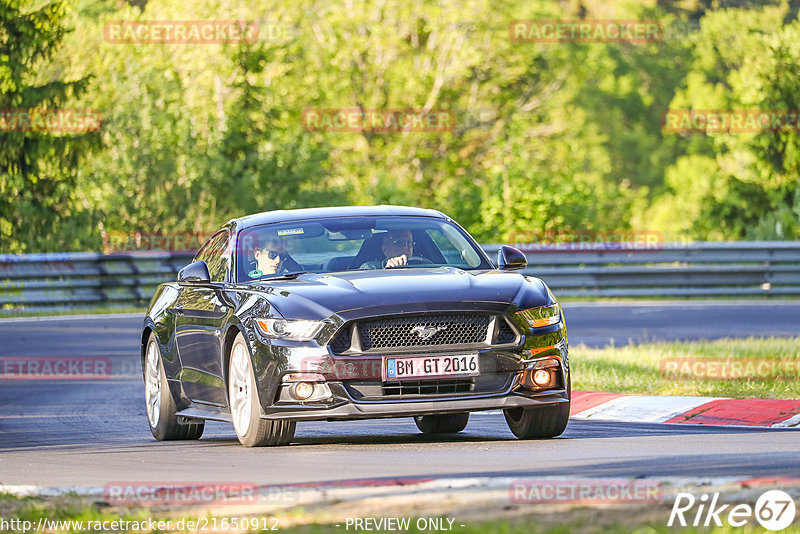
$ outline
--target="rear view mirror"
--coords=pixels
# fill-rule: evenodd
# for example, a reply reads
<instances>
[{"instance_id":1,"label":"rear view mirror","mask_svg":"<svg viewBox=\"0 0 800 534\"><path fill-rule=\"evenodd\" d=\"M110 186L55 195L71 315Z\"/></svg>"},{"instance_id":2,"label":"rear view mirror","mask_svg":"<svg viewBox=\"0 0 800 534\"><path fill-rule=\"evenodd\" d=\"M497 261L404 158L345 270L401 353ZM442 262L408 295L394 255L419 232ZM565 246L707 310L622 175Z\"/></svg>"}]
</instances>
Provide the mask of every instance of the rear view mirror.
<instances>
[{"instance_id":1,"label":"rear view mirror","mask_svg":"<svg viewBox=\"0 0 800 534\"><path fill-rule=\"evenodd\" d=\"M210 283L210 274L207 265L204 261L197 261L188 265L179 271L177 279L178 283Z\"/></svg>"},{"instance_id":2,"label":"rear view mirror","mask_svg":"<svg viewBox=\"0 0 800 534\"><path fill-rule=\"evenodd\" d=\"M515 270L527 267L527 261L525 255L519 250L510 246L502 245L498 251L497 262L498 270Z\"/></svg>"}]
</instances>

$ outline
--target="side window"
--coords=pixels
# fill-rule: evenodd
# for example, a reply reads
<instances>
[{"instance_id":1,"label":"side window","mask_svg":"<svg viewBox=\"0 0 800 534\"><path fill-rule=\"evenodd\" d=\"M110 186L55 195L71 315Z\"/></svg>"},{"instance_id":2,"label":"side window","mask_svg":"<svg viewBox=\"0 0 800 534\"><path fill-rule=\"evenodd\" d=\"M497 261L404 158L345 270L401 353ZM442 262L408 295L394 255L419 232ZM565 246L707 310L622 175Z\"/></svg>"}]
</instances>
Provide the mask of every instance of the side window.
<instances>
[{"instance_id":1,"label":"side window","mask_svg":"<svg viewBox=\"0 0 800 534\"><path fill-rule=\"evenodd\" d=\"M209 240L204 243L195 255L192 260L193 262L202 260L207 253L213 240Z\"/></svg>"},{"instance_id":2,"label":"side window","mask_svg":"<svg viewBox=\"0 0 800 534\"><path fill-rule=\"evenodd\" d=\"M461 253L448 238L437 229L431 229L426 231L444 257L447 264L452 265L462 265L465 263Z\"/></svg>"},{"instance_id":3,"label":"side window","mask_svg":"<svg viewBox=\"0 0 800 534\"><path fill-rule=\"evenodd\" d=\"M431 229L426 231L440 251L449 265L476 267L480 265L482 261L480 257L459 233L452 227L443 225L441 229Z\"/></svg>"},{"instance_id":4,"label":"side window","mask_svg":"<svg viewBox=\"0 0 800 534\"><path fill-rule=\"evenodd\" d=\"M219 282L223 281L230 262L230 256L228 246L230 237L227 231L223 231L212 237L208 243L202 248L197 257L197 261L206 261L212 281Z\"/></svg>"}]
</instances>

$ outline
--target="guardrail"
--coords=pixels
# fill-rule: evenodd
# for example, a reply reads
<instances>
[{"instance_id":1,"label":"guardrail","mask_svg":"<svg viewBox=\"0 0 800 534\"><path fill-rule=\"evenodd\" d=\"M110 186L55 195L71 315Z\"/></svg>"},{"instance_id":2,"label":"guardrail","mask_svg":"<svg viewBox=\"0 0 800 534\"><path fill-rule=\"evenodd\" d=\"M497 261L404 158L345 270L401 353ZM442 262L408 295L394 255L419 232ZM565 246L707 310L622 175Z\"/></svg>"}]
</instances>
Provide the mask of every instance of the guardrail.
<instances>
[{"instance_id":1,"label":"guardrail","mask_svg":"<svg viewBox=\"0 0 800 534\"><path fill-rule=\"evenodd\" d=\"M523 272L543 279L558 296L581 297L652 297L735 296L800 296L800 242L692 242L684 243L660 244L656 247L630 250L608 246L595 251L594 244L519 245L528 258L528 267ZM499 246L484 246L493 258Z\"/></svg>"},{"instance_id":2,"label":"guardrail","mask_svg":"<svg viewBox=\"0 0 800 534\"><path fill-rule=\"evenodd\" d=\"M658 245L658 249L629 250L604 247L598 250L591 244L518 245L528 257L529 267L522 272L544 279L558 296L583 297L793 296L800 296L800 242L696 242ZM0 313L8 315L23 310L66 310L90 307L121 306L139 306L149 300L158 284L175 278L177 271L191 260L193 252L133 252L120 254L74 253L0 255ZM499 245L485 245L484 249L494 258Z\"/></svg>"},{"instance_id":3,"label":"guardrail","mask_svg":"<svg viewBox=\"0 0 800 534\"><path fill-rule=\"evenodd\" d=\"M7 314L22 310L67 310L79 308L114 306L140 306L151 298L158 284L175 279L178 270L191 261L195 252L152 252L148 251L105 255L96 253L61 253L0 255L0 313Z\"/></svg>"}]
</instances>

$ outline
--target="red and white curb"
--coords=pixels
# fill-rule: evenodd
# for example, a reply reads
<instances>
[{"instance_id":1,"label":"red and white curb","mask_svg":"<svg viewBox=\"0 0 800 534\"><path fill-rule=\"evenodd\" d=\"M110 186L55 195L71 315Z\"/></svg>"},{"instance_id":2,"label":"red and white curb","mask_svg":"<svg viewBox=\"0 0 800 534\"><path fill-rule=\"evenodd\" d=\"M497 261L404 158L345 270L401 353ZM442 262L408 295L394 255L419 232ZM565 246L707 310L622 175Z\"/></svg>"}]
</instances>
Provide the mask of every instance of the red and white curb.
<instances>
[{"instance_id":1,"label":"red and white curb","mask_svg":"<svg viewBox=\"0 0 800 534\"><path fill-rule=\"evenodd\" d=\"M607 420L631 422L663 423L764 427L781 428L800 428L800 400L748 399L737 399L712 397L658 396L646 396L596 392L574 391L570 413L572 419L597 420Z\"/></svg>"}]
</instances>

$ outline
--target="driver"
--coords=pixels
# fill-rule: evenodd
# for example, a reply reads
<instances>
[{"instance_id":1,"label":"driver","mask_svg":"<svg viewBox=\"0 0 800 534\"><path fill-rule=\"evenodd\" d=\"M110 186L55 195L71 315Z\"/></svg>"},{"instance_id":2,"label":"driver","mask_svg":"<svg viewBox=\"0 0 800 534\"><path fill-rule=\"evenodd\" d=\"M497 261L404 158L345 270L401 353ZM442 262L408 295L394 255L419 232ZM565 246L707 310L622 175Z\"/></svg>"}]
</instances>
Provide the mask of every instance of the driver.
<instances>
[{"instance_id":1,"label":"driver","mask_svg":"<svg viewBox=\"0 0 800 534\"><path fill-rule=\"evenodd\" d=\"M408 264L408 258L413 256L413 248L415 243L411 231L407 230L391 230L382 235L381 251L386 259L367 262L361 265L361 269L375 269L396 267Z\"/></svg>"},{"instance_id":2,"label":"driver","mask_svg":"<svg viewBox=\"0 0 800 534\"><path fill-rule=\"evenodd\" d=\"M254 255L256 262L256 269L248 274L253 278L264 275L288 272L295 272L301 270L300 266L288 253L285 239L277 237L267 237L262 241L261 245L254 250Z\"/></svg>"}]
</instances>

